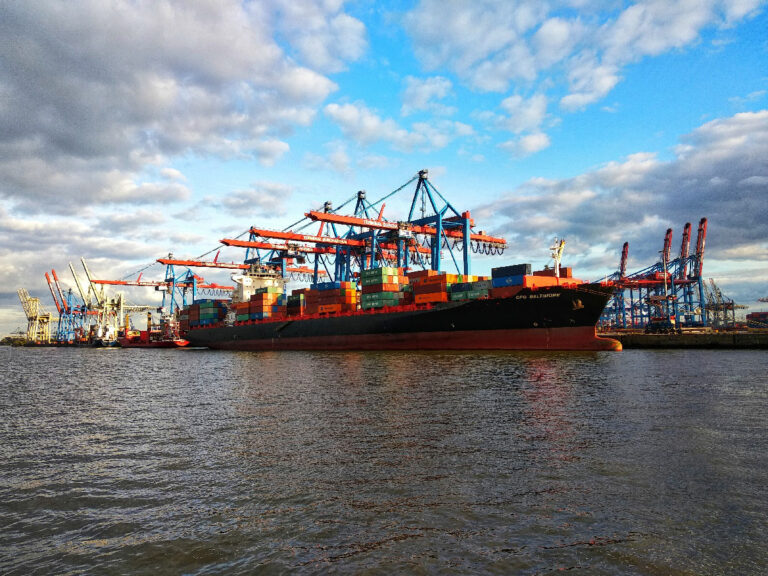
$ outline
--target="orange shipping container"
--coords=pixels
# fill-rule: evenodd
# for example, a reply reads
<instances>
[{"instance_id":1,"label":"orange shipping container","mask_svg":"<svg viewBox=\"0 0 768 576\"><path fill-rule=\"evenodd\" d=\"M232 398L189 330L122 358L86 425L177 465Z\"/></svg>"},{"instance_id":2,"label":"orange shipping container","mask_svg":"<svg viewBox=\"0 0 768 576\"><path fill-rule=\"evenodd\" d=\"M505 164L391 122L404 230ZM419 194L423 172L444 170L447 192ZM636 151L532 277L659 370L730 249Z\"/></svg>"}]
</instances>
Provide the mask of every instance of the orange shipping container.
<instances>
[{"instance_id":1,"label":"orange shipping container","mask_svg":"<svg viewBox=\"0 0 768 576\"><path fill-rule=\"evenodd\" d=\"M414 294L414 300L416 304L428 303L439 302L448 302L448 294L444 292L432 292L434 293L420 294Z\"/></svg>"},{"instance_id":2,"label":"orange shipping container","mask_svg":"<svg viewBox=\"0 0 768 576\"><path fill-rule=\"evenodd\" d=\"M523 277L523 287L540 287L559 286L559 279L556 277L527 275Z\"/></svg>"},{"instance_id":3,"label":"orange shipping container","mask_svg":"<svg viewBox=\"0 0 768 576\"><path fill-rule=\"evenodd\" d=\"M430 269L426 269L428 270L423 270L408 272L407 275L410 279L418 279L436 275L438 274L438 272Z\"/></svg>"}]
</instances>

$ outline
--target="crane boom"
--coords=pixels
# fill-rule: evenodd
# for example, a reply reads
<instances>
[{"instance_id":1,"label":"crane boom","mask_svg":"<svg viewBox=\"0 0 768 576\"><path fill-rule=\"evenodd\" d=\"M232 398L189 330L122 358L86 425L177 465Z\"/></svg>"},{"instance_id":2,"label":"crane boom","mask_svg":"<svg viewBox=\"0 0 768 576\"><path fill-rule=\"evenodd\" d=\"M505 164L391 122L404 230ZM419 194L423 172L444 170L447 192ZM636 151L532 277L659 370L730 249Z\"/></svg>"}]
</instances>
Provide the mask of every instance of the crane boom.
<instances>
[{"instance_id":1,"label":"crane boom","mask_svg":"<svg viewBox=\"0 0 768 576\"><path fill-rule=\"evenodd\" d=\"M332 248L312 247L284 244L275 244L264 242L239 240L235 239L223 239L219 241L224 245L243 248L251 248L281 251L288 251L318 254L334 254L336 250ZM247 268L249 265L243 265Z\"/></svg>"},{"instance_id":2,"label":"crane boom","mask_svg":"<svg viewBox=\"0 0 768 576\"><path fill-rule=\"evenodd\" d=\"M68 304L66 300L63 295L57 274L56 273L55 269L52 269L52 273L55 285L59 296L61 301L62 306L66 314L70 312Z\"/></svg>"},{"instance_id":3,"label":"crane boom","mask_svg":"<svg viewBox=\"0 0 768 576\"><path fill-rule=\"evenodd\" d=\"M100 285L133 286L146 287L152 287L169 286L171 282L163 281L134 281L93 279L92 283ZM209 284L201 283L196 285L198 289L208 289L231 290L235 287L232 286L224 286L213 283ZM174 284L178 288L192 288L192 283L186 283L182 282Z\"/></svg>"},{"instance_id":4,"label":"crane boom","mask_svg":"<svg viewBox=\"0 0 768 576\"><path fill-rule=\"evenodd\" d=\"M96 289L92 280L92 277L86 263L85 259L81 257L81 261L91 288L95 296L97 303L100 307L104 305L103 297L98 293Z\"/></svg>"},{"instance_id":5,"label":"crane boom","mask_svg":"<svg viewBox=\"0 0 768 576\"><path fill-rule=\"evenodd\" d=\"M76 286L87 309L91 307L91 303L87 293L83 289L82 285L78 276L71 262L70 261L69 267L74 278Z\"/></svg>"},{"instance_id":6,"label":"crane boom","mask_svg":"<svg viewBox=\"0 0 768 576\"><path fill-rule=\"evenodd\" d=\"M262 229L251 228L250 233L265 238L297 241L318 244L328 244L357 247L365 247L365 242L361 240L357 240L324 236L315 236L289 232L285 232Z\"/></svg>"},{"instance_id":7,"label":"crane boom","mask_svg":"<svg viewBox=\"0 0 768 576\"><path fill-rule=\"evenodd\" d=\"M422 234L434 236L437 234L437 229L431 226L412 224L408 222L393 222L314 211L310 211L304 215L315 221L327 222L375 229L390 230L394 230L403 229L408 230L415 234ZM470 233L470 240L486 243L506 245L506 240L499 237L494 237L483 234L475 233ZM463 238L464 234L460 229L448 229L444 228L442 233L446 236L456 238ZM451 221L456 220L453 218L446 218L445 221Z\"/></svg>"},{"instance_id":8,"label":"crane boom","mask_svg":"<svg viewBox=\"0 0 768 576\"><path fill-rule=\"evenodd\" d=\"M290 232L275 231L262 229L251 228L250 233L266 238L271 238L318 244L329 244L361 248L365 248L367 244L365 240L361 240L335 237L306 235ZM429 249L419 245L407 246L410 251L414 251L426 254L431 253ZM394 251L397 250L397 245L390 242L382 242L378 244L384 250ZM372 222L379 222L376 220L360 219ZM332 249L327 253L334 253ZM396 223L394 229L398 229Z\"/></svg>"},{"instance_id":9,"label":"crane boom","mask_svg":"<svg viewBox=\"0 0 768 576\"><path fill-rule=\"evenodd\" d=\"M165 265L176 265L190 267L198 267L221 268L246 270L250 268L250 264L224 263L213 261L181 260L162 258L156 261ZM315 270L304 267L287 267L286 272L293 273L312 274ZM283 249L294 249L292 248L284 248L271 244L254 242L248 244L260 244L260 246L246 246L253 247L278 250ZM224 287L213 284L209 285L198 285L198 288L206 288L233 289L233 287ZM229 245L243 247L236 243L246 241L231 240L232 244L226 244ZM107 283L103 281L96 281L94 282ZM328 253L333 253L333 250L329 250ZM185 286L183 285L177 284L177 286ZM150 285L141 283L141 285ZM131 285L139 285L137 284L128 284ZM221 243L225 243L223 239Z\"/></svg>"},{"instance_id":10,"label":"crane boom","mask_svg":"<svg viewBox=\"0 0 768 576\"><path fill-rule=\"evenodd\" d=\"M202 267L228 269L246 269L250 266L247 264L228 263L213 261L181 260L180 259L161 258L156 261L164 265L175 265L191 267Z\"/></svg>"},{"instance_id":11,"label":"crane boom","mask_svg":"<svg viewBox=\"0 0 768 576\"><path fill-rule=\"evenodd\" d=\"M696 248L696 253L698 266L697 275L701 276L703 265L703 260L707 229L707 218L701 218L698 229Z\"/></svg>"},{"instance_id":12,"label":"crane boom","mask_svg":"<svg viewBox=\"0 0 768 576\"><path fill-rule=\"evenodd\" d=\"M622 279L626 277L626 271L628 258L629 244L628 242L625 242L623 246L622 251L620 263L620 278Z\"/></svg>"},{"instance_id":13,"label":"crane boom","mask_svg":"<svg viewBox=\"0 0 768 576\"><path fill-rule=\"evenodd\" d=\"M56 296L51 279L46 271L45 277L55 305L60 316L62 312L62 308Z\"/></svg>"}]
</instances>

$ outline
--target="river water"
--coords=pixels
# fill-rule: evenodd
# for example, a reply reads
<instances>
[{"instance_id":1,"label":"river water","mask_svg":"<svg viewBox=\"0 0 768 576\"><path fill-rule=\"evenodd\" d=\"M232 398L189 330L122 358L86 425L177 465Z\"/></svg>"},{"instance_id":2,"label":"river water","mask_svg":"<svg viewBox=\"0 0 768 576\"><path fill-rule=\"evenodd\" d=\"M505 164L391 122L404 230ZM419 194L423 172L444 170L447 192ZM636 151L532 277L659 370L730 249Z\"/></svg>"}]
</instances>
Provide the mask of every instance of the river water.
<instances>
[{"instance_id":1,"label":"river water","mask_svg":"<svg viewBox=\"0 0 768 576\"><path fill-rule=\"evenodd\" d=\"M240 353L188 350L0 349L0 574L535 574L765 574L768 570L768 393L765 351L626 351L618 353Z\"/></svg>"}]
</instances>

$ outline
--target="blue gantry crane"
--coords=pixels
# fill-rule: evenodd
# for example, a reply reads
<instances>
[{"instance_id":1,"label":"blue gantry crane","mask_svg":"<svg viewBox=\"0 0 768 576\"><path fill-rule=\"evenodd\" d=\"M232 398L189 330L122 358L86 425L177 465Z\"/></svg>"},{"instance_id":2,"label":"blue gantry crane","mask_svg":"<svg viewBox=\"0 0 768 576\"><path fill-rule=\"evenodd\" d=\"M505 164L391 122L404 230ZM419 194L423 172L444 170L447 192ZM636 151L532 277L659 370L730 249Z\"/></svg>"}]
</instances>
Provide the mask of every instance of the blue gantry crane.
<instances>
[{"instance_id":1,"label":"blue gantry crane","mask_svg":"<svg viewBox=\"0 0 768 576\"><path fill-rule=\"evenodd\" d=\"M335 209L330 202L325 202L321 210L312 210L286 230L276 231L250 227L248 240L221 239L223 245L246 248L245 264L283 269L283 276L288 276L287 263L299 258L312 264L312 282L316 284L323 275L336 282L349 281L360 271L385 265L409 268L413 265L438 271L443 270L443 254L446 250L458 274L471 275L471 253L502 254L506 246L504 239L473 231L474 223L469 212L458 212L428 179L428 170L422 170L406 183L374 202L370 202L365 191L358 192ZM415 183L407 219L403 221L392 221L384 218L383 212L388 199L405 190ZM319 231L314 235L301 232L314 223L319 223ZM355 201L351 216L340 212Z\"/></svg>"},{"instance_id":2,"label":"blue gantry crane","mask_svg":"<svg viewBox=\"0 0 768 576\"><path fill-rule=\"evenodd\" d=\"M623 329L645 329L649 331L665 331L678 330L683 327L707 326L707 303L702 275L707 226L707 218L700 218L695 250L690 252L691 224L685 223L679 256L672 258L673 232L671 228L666 231L660 260L652 265L633 273L626 274L629 245L624 243L618 272L606 278L615 283L616 289L613 297L606 308L600 323L604 327Z\"/></svg>"}]
</instances>

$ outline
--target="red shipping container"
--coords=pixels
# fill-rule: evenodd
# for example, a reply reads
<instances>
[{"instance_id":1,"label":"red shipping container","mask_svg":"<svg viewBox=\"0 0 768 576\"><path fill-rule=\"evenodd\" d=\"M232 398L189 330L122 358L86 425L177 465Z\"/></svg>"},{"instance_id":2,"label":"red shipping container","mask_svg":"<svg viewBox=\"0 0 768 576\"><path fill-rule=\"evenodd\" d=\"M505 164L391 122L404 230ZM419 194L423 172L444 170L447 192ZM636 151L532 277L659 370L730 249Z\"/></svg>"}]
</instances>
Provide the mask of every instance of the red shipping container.
<instances>
[{"instance_id":1,"label":"red shipping container","mask_svg":"<svg viewBox=\"0 0 768 576\"><path fill-rule=\"evenodd\" d=\"M381 284L376 284L364 286L362 288L362 293L364 294L386 292L396 292L400 291L400 285L396 283L383 283Z\"/></svg>"},{"instance_id":2,"label":"red shipping container","mask_svg":"<svg viewBox=\"0 0 768 576\"><path fill-rule=\"evenodd\" d=\"M491 288L489 291L489 298L506 298L513 297L521 291L523 287L521 286L504 286L506 287Z\"/></svg>"},{"instance_id":3,"label":"red shipping container","mask_svg":"<svg viewBox=\"0 0 768 576\"><path fill-rule=\"evenodd\" d=\"M447 292L449 284L443 282L439 283L418 284L413 286L413 294L427 294L434 293Z\"/></svg>"}]
</instances>

